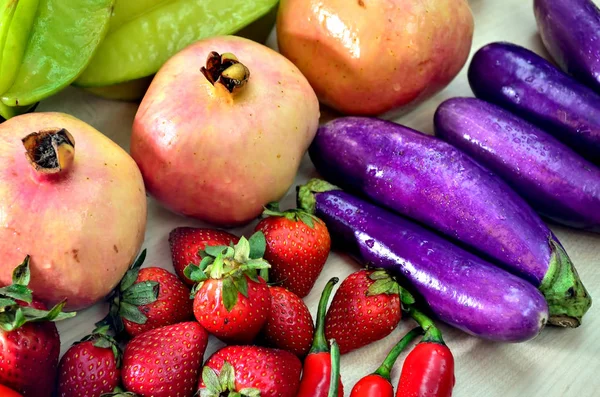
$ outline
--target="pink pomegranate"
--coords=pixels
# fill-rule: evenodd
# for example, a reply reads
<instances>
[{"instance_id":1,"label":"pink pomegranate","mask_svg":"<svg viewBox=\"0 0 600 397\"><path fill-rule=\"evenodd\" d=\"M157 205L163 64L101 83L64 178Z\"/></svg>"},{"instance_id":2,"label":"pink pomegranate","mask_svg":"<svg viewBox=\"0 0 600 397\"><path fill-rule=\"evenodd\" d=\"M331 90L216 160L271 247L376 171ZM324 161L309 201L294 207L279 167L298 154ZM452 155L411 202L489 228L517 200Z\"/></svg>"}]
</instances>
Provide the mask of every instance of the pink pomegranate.
<instances>
[{"instance_id":1,"label":"pink pomegranate","mask_svg":"<svg viewBox=\"0 0 600 397\"><path fill-rule=\"evenodd\" d=\"M227 36L207 39L193 44L171 58L158 72L148 90L135 117L131 141L131 154L140 167L147 189L152 195L173 211L223 226L246 223L260 214L265 204L280 199L292 184L301 160L316 132L319 116L318 101L314 92L304 77L294 65L278 53L260 44L238 37Z\"/></svg>"},{"instance_id":2,"label":"pink pomegranate","mask_svg":"<svg viewBox=\"0 0 600 397\"><path fill-rule=\"evenodd\" d=\"M88 307L106 295L116 286L135 257L143 241L146 222L146 198L141 174L135 163L125 151L101 133L82 121L68 115L59 113L33 113L16 117L0 124L0 242L0 285L10 284L12 268L27 255L31 256L31 287L37 297L51 306L66 297L69 310Z\"/></svg>"},{"instance_id":3,"label":"pink pomegranate","mask_svg":"<svg viewBox=\"0 0 600 397\"><path fill-rule=\"evenodd\" d=\"M277 33L279 50L298 67L310 82L322 102L344 113L360 115L378 115L420 102L445 87L457 74L466 62L471 46L474 24L467 0L281 0L277 22Z\"/></svg>"}]
</instances>

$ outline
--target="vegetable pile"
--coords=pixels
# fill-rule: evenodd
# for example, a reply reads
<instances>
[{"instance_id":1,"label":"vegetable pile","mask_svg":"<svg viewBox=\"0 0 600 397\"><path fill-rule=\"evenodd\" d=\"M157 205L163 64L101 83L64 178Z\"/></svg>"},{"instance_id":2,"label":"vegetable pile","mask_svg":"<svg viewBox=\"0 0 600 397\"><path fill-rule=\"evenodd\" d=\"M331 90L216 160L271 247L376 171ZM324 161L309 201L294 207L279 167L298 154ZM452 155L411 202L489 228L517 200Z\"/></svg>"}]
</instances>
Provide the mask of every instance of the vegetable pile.
<instances>
[{"instance_id":1,"label":"vegetable pile","mask_svg":"<svg viewBox=\"0 0 600 397\"><path fill-rule=\"evenodd\" d=\"M551 325L567 329L584 326L593 301L566 250L545 220L598 234L600 227L600 10L589 0L535 0L534 10L542 40L559 67L524 47L505 42L489 43L474 53L467 75L474 97L448 98L432 114L435 137L376 116L407 110L447 86L465 64L472 43L473 18L466 0L360 0L351 4L337 0L281 0L224 1L98 0L16 0L0 2L0 115L5 118L0 131L0 396L306 397L376 397L451 397L455 383L455 358L437 321L492 343L529 342ZM130 155L92 126L67 114L35 112L35 104L72 83L105 98L140 101L131 132ZM171 251L172 267L157 263L155 248L142 249L147 222L147 194L174 213L213 225L178 226L157 239ZM340 356L392 337L399 326L407 330L376 369L364 368L365 376L352 386L345 379ZM60 337L54 323L102 301L103 317L59 359ZM350 254L361 266L345 278L321 279L332 249ZM296 185L296 208L282 209L279 202L293 185L306 152L319 175ZM277 15L278 52L262 45ZM345 114L319 125L320 103ZM315 318L304 299L322 289ZM208 346L218 340L219 348L206 358ZM246 235L222 228L245 226ZM399 368L399 382L394 385L394 366Z\"/></svg>"}]
</instances>

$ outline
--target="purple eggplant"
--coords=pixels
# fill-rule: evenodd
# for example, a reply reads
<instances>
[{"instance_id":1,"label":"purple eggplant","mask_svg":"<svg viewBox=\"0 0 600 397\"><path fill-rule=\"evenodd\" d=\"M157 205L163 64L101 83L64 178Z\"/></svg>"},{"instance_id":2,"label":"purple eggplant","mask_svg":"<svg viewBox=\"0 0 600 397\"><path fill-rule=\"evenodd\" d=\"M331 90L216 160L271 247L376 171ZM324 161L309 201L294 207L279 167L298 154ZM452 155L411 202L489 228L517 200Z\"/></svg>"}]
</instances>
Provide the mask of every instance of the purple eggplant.
<instances>
[{"instance_id":1,"label":"purple eggplant","mask_svg":"<svg viewBox=\"0 0 600 397\"><path fill-rule=\"evenodd\" d=\"M540 289L546 298L550 311L550 323L567 327L577 327L591 304L591 300L568 256L557 239L530 206L499 177L456 148L439 139L388 121L359 117L347 117L334 120L320 127L308 153L320 174L328 180L346 190L363 196L400 214L416 220L444 234L527 280Z\"/></svg>"},{"instance_id":2,"label":"purple eggplant","mask_svg":"<svg viewBox=\"0 0 600 397\"><path fill-rule=\"evenodd\" d=\"M515 115L497 106L475 98L454 98L446 101L439 106L434 119L436 135L465 152L500 176L506 181L540 213L550 219L574 227L600 232L600 169L587 161L550 135Z\"/></svg>"},{"instance_id":3,"label":"purple eggplant","mask_svg":"<svg viewBox=\"0 0 600 397\"><path fill-rule=\"evenodd\" d=\"M441 320L472 335L496 341L518 342L528 340L538 335L548 319L548 307L542 294L528 282L477 257L423 227L340 190L321 180L313 180L298 189L298 199L300 207L310 211L323 220L334 238L343 242L345 247L363 263L392 272L410 283L411 287L425 300L434 314Z\"/></svg>"},{"instance_id":4,"label":"purple eggplant","mask_svg":"<svg viewBox=\"0 0 600 397\"><path fill-rule=\"evenodd\" d=\"M600 92L600 9L590 0L534 0L534 12L541 38L546 48L561 68L585 84Z\"/></svg>"},{"instance_id":5,"label":"purple eggplant","mask_svg":"<svg viewBox=\"0 0 600 397\"><path fill-rule=\"evenodd\" d=\"M573 148L579 153L593 162L600 162L600 95L562 72L548 61L527 49L510 43L492 43L477 51L470 64L468 75L470 86L477 97L501 106L539 126Z\"/></svg>"}]
</instances>

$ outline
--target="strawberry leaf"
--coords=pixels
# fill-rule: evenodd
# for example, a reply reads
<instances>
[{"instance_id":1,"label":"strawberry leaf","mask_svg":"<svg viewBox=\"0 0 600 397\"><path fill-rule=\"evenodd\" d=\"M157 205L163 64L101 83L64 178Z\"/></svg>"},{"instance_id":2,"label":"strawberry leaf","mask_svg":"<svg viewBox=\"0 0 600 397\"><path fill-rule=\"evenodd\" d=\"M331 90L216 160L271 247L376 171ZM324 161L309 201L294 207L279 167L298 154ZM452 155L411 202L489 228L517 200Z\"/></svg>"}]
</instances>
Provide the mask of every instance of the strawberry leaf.
<instances>
[{"instance_id":1,"label":"strawberry leaf","mask_svg":"<svg viewBox=\"0 0 600 397\"><path fill-rule=\"evenodd\" d=\"M251 259L258 259L263 257L266 249L266 240L263 232L259 231L252 235L248 241L250 246L250 250L249 257Z\"/></svg>"},{"instance_id":2,"label":"strawberry leaf","mask_svg":"<svg viewBox=\"0 0 600 397\"><path fill-rule=\"evenodd\" d=\"M219 378L216 373L214 369L207 366L205 366L202 371L202 380L206 388L202 390L206 390L211 394L205 394L210 396L217 395L223 391L224 391L221 386Z\"/></svg>"},{"instance_id":3,"label":"strawberry leaf","mask_svg":"<svg viewBox=\"0 0 600 397\"><path fill-rule=\"evenodd\" d=\"M18 284L14 284L1 288L0 289L0 296L5 296L3 297L11 298L29 303L31 303L32 299L32 291L26 286Z\"/></svg>"},{"instance_id":4,"label":"strawberry leaf","mask_svg":"<svg viewBox=\"0 0 600 397\"><path fill-rule=\"evenodd\" d=\"M411 305L415 303L416 301L413 295L405 289L404 288L400 288L400 299L403 304L407 305Z\"/></svg>"},{"instance_id":5,"label":"strawberry leaf","mask_svg":"<svg viewBox=\"0 0 600 397\"><path fill-rule=\"evenodd\" d=\"M269 269L267 268L262 268L264 269L260 269L259 274L260 272L260 276L267 284L269 281Z\"/></svg>"},{"instance_id":6,"label":"strawberry leaf","mask_svg":"<svg viewBox=\"0 0 600 397\"><path fill-rule=\"evenodd\" d=\"M119 288L121 292L122 292L128 289L133 285L137 278L139 273L139 270L145 260L146 256L146 248L140 254L136 260L130 267L130 268L126 273L122 279Z\"/></svg>"},{"instance_id":7,"label":"strawberry leaf","mask_svg":"<svg viewBox=\"0 0 600 397\"><path fill-rule=\"evenodd\" d=\"M271 267L269 263L265 260L261 258L259 259L253 259L249 261L245 264L239 267L242 271L253 270L267 269Z\"/></svg>"},{"instance_id":8,"label":"strawberry leaf","mask_svg":"<svg viewBox=\"0 0 600 397\"><path fill-rule=\"evenodd\" d=\"M122 297L123 301L132 305L139 306L146 305L154 302L158 299L160 286L158 282L154 281L145 281L135 284L129 288L124 292Z\"/></svg>"},{"instance_id":9,"label":"strawberry leaf","mask_svg":"<svg viewBox=\"0 0 600 397\"><path fill-rule=\"evenodd\" d=\"M102 337L98 337L93 343L94 346L97 347L101 348L105 348L107 349L112 347L112 343L107 339Z\"/></svg>"},{"instance_id":10,"label":"strawberry leaf","mask_svg":"<svg viewBox=\"0 0 600 397\"><path fill-rule=\"evenodd\" d=\"M220 371L219 378L219 382L221 386L222 390L220 391L235 391L235 372L233 366L229 362L225 361Z\"/></svg>"},{"instance_id":11,"label":"strawberry leaf","mask_svg":"<svg viewBox=\"0 0 600 397\"><path fill-rule=\"evenodd\" d=\"M313 217L310 215L304 212L298 212L297 214L300 220L312 229L314 228L314 224Z\"/></svg>"},{"instance_id":12,"label":"strawberry leaf","mask_svg":"<svg viewBox=\"0 0 600 397\"><path fill-rule=\"evenodd\" d=\"M367 292L367 296L372 296L384 294L399 294L399 287L397 283L390 278L386 279L380 279L376 281L369 287Z\"/></svg>"},{"instance_id":13,"label":"strawberry leaf","mask_svg":"<svg viewBox=\"0 0 600 397\"><path fill-rule=\"evenodd\" d=\"M234 260L239 263L243 263L249 260L250 256L250 243L246 238L242 236L238 243L235 247L234 254Z\"/></svg>"},{"instance_id":14,"label":"strawberry leaf","mask_svg":"<svg viewBox=\"0 0 600 397\"><path fill-rule=\"evenodd\" d=\"M206 246L204 249L205 254L211 256L215 258L224 253L228 247L220 245L221 246Z\"/></svg>"},{"instance_id":15,"label":"strawberry leaf","mask_svg":"<svg viewBox=\"0 0 600 397\"><path fill-rule=\"evenodd\" d=\"M390 279L390 277L388 273L384 270L375 270L369 277L370 279L375 281L378 280Z\"/></svg>"},{"instance_id":16,"label":"strawberry leaf","mask_svg":"<svg viewBox=\"0 0 600 397\"><path fill-rule=\"evenodd\" d=\"M138 307L133 305L126 302L121 302L119 310L119 314L125 319L134 323L139 324L145 324L148 318L140 311Z\"/></svg>"},{"instance_id":17,"label":"strawberry leaf","mask_svg":"<svg viewBox=\"0 0 600 397\"><path fill-rule=\"evenodd\" d=\"M13 271L12 276L12 284L15 285L28 286L30 279L30 271L29 269L30 257L31 256L27 255L22 263L16 267Z\"/></svg>"},{"instance_id":18,"label":"strawberry leaf","mask_svg":"<svg viewBox=\"0 0 600 397\"><path fill-rule=\"evenodd\" d=\"M39 310L31 307L22 307L23 313L27 319L27 322L54 321L53 322L62 320L74 317L76 314L75 312L63 313L62 310L66 304L66 300L63 300L48 311L43 310Z\"/></svg>"},{"instance_id":19,"label":"strawberry leaf","mask_svg":"<svg viewBox=\"0 0 600 397\"><path fill-rule=\"evenodd\" d=\"M233 282L236 288L241 294L247 298L248 298L248 283L246 278L243 274L241 277L237 277L233 278Z\"/></svg>"},{"instance_id":20,"label":"strawberry leaf","mask_svg":"<svg viewBox=\"0 0 600 397\"><path fill-rule=\"evenodd\" d=\"M15 300L7 298L0 298L0 312L4 311L8 306L12 306L17 304Z\"/></svg>"},{"instance_id":21,"label":"strawberry leaf","mask_svg":"<svg viewBox=\"0 0 600 397\"><path fill-rule=\"evenodd\" d=\"M253 388L244 388L239 391L239 394L244 397L259 397L261 396L260 391L259 389Z\"/></svg>"},{"instance_id":22,"label":"strawberry leaf","mask_svg":"<svg viewBox=\"0 0 600 397\"><path fill-rule=\"evenodd\" d=\"M198 266L200 269L204 271L214 260L212 257L207 255L208 256L204 256Z\"/></svg>"},{"instance_id":23,"label":"strawberry leaf","mask_svg":"<svg viewBox=\"0 0 600 397\"><path fill-rule=\"evenodd\" d=\"M232 312L231 311L236 304L238 300L238 291L236 287L233 282L231 277L228 277L222 280L222 287L223 291L222 296L223 303L227 311L228 312Z\"/></svg>"}]
</instances>

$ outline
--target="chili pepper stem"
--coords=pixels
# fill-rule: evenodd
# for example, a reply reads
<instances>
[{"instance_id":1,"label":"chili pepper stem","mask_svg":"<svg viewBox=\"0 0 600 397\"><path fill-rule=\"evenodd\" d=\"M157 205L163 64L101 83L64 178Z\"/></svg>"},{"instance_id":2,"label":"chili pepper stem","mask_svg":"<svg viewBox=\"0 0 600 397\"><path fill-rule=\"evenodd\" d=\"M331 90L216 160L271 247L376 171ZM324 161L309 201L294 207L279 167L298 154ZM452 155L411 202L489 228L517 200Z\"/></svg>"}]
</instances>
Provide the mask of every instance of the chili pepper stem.
<instances>
[{"instance_id":1,"label":"chili pepper stem","mask_svg":"<svg viewBox=\"0 0 600 397\"><path fill-rule=\"evenodd\" d=\"M335 339L331 339L330 343L331 359L331 365L330 384L329 388L328 397L338 397L339 389L340 363L340 352L339 347Z\"/></svg>"},{"instance_id":2,"label":"chili pepper stem","mask_svg":"<svg viewBox=\"0 0 600 397\"><path fill-rule=\"evenodd\" d=\"M390 377L391 370L400 354L415 338L423 333L423 329L420 327L416 327L407 333L394 347L388 354L382 364L373 374L378 375L385 379L391 383L391 375Z\"/></svg>"},{"instance_id":3,"label":"chili pepper stem","mask_svg":"<svg viewBox=\"0 0 600 397\"><path fill-rule=\"evenodd\" d=\"M327 309L327 305L334 286L340 280L336 277L332 277L327 283L323 291L319 302L317 315L316 326L313 342L309 354L325 352L329 352L329 349L325 335L325 318Z\"/></svg>"},{"instance_id":4,"label":"chili pepper stem","mask_svg":"<svg viewBox=\"0 0 600 397\"><path fill-rule=\"evenodd\" d=\"M442 335L441 331L436 327L434 322L430 318L420 311L413 306L410 306L407 311L410 316L419 324L425 333L422 342L431 342L440 344L445 345Z\"/></svg>"}]
</instances>

